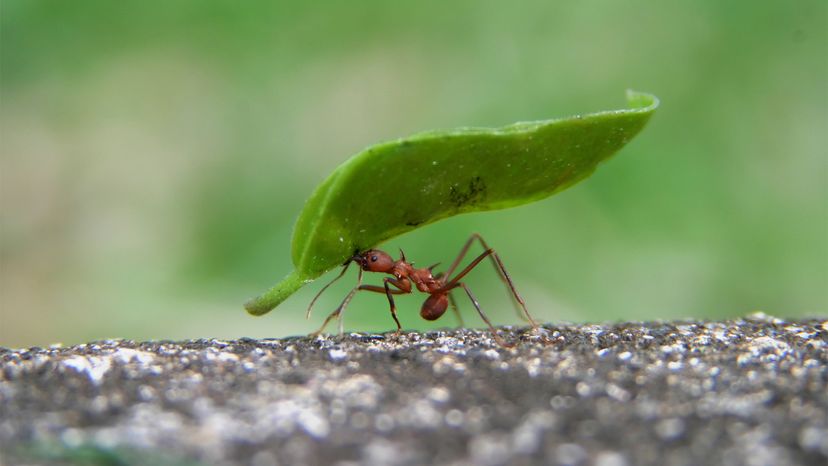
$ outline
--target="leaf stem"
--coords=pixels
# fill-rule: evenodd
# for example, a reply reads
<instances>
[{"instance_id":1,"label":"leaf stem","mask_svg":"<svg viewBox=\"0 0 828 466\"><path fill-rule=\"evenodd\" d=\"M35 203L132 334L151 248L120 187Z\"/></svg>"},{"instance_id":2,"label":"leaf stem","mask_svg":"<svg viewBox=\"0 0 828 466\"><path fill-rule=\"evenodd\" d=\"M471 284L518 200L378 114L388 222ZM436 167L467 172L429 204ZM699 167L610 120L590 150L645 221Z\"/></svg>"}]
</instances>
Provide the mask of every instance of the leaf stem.
<instances>
[{"instance_id":1,"label":"leaf stem","mask_svg":"<svg viewBox=\"0 0 828 466\"><path fill-rule=\"evenodd\" d=\"M266 314L278 305L297 290L310 281L307 277L295 270L294 270L280 282L259 296L252 298L245 303L245 309L249 313L256 316Z\"/></svg>"}]
</instances>

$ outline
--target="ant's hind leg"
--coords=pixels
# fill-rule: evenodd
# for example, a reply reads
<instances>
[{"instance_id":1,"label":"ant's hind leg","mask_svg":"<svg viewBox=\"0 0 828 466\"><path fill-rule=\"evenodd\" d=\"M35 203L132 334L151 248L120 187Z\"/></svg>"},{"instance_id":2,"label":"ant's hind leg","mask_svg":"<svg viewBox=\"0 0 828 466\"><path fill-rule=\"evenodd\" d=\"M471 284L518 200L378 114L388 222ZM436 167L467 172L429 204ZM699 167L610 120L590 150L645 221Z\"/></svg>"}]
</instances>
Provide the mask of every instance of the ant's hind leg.
<instances>
[{"instance_id":1,"label":"ant's hind leg","mask_svg":"<svg viewBox=\"0 0 828 466\"><path fill-rule=\"evenodd\" d=\"M446 272L446 276L450 277L464 257L475 240L477 240L490 254L484 253L477 257L482 261L482 256L489 255L492 263L499 277L511 292L512 297L516 300L521 309L516 309L519 317L529 322L536 330L539 326L528 311L525 301L517 291L511 278L497 252L489 246L483 238L477 233L473 233L464 245L457 257ZM467 267L453 279L449 278L454 282L458 281L480 261L476 259L471 266Z\"/></svg>"},{"instance_id":2,"label":"ant's hind leg","mask_svg":"<svg viewBox=\"0 0 828 466\"><path fill-rule=\"evenodd\" d=\"M450 306L458 321L461 328L465 326L463 318L460 312L456 301L452 294L448 292L448 297Z\"/></svg>"},{"instance_id":3,"label":"ant's hind leg","mask_svg":"<svg viewBox=\"0 0 828 466\"><path fill-rule=\"evenodd\" d=\"M488 326L495 341L501 346L508 348L514 347L515 345L506 343L498 334L495 328L483 312L477 300L468 287L463 283L457 283L456 286L460 286L463 288L481 317Z\"/></svg>"},{"instance_id":4,"label":"ant's hind leg","mask_svg":"<svg viewBox=\"0 0 828 466\"><path fill-rule=\"evenodd\" d=\"M458 321L460 328L465 327L464 321L459 311L459 308L455 299L451 293L447 293L448 298L452 311L456 317ZM445 276L445 272L439 272L433 277L436 279L440 279Z\"/></svg>"}]
</instances>

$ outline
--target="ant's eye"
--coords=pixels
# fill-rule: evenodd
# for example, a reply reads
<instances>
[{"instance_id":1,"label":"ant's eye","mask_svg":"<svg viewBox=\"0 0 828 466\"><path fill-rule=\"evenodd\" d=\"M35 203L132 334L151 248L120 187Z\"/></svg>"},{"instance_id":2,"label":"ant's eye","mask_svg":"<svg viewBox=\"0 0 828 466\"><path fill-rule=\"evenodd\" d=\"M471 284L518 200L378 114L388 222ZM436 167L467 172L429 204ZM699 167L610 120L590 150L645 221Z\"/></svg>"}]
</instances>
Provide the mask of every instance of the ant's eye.
<instances>
[{"instance_id":1,"label":"ant's eye","mask_svg":"<svg viewBox=\"0 0 828 466\"><path fill-rule=\"evenodd\" d=\"M377 256L372 256L371 259L372 262L376 262L378 260Z\"/></svg>"}]
</instances>

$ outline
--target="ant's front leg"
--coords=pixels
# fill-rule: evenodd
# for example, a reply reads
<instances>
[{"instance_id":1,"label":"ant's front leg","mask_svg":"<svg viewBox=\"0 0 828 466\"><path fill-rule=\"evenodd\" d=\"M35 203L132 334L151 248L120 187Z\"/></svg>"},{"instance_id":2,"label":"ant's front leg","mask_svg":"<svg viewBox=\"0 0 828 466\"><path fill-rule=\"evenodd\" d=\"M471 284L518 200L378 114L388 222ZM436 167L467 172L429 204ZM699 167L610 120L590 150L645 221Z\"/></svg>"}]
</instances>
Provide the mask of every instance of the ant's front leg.
<instances>
[{"instance_id":1,"label":"ant's front leg","mask_svg":"<svg viewBox=\"0 0 828 466\"><path fill-rule=\"evenodd\" d=\"M318 299L323 293L329 287L343 276L348 269L351 263L350 259L343 267L339 274L331 281L322 288L315 296L311 301L307 309L306 314L306 319L310 318L311 311L314 305Z\"/></svg>"},{"instance_id":2,"label":"ant's front leg","mask_svg":"<svg viewBox=\"0 0 828 466\"><path fill-rule=\"evenodd\" d=\"M331 320L336 316L339 320L339 333L343 334L343 326L342 313L358 290L360 289L363 276L363 270L360 268L358 276L357 284L346 296L340 304L325 320L320 328L315 332L310 335L316 336L320 335Z\"/></svg>"}]
</instances>

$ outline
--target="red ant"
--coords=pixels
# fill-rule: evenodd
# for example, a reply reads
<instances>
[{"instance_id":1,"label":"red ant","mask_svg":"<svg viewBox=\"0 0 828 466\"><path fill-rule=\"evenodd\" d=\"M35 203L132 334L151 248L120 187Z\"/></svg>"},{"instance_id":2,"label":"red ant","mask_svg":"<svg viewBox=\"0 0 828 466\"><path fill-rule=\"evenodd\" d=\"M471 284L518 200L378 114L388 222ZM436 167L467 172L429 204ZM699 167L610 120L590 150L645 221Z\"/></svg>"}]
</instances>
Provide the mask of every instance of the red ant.
<instances>
[{"instance_id":1,"label":"red ant","mask_svg":"<svg viewBox=\"0 0 828 466\"><path fill-rule=\"evenodd\" d=\"M320 334L334 316L340 319L340 334L342 330L342 313L357 291L362 290L386 294L390 305L390 312L397 326L397 335L402 331L397 315L393 295L407 294L412 292L412 283L420 291L430 295L421 306L420 316L426 320L432 321L441 317L450 305L463 326L463 322L451 293L454 289L462 287L472 302L477 311L488 326L497 343L505 347L512 347L497 334L496 330L481 309L479 303L466 284L459 281L487 257L490 258L500 277L508 287L533 328L537 329L538 325L529 313L523 299L518 293L500 258L494 250L490 248L480 235L476 233L469 238L457 257L446 272L433 275L433 270L439 263L426 268L415 268L412 262L408 262L402 250L400 259L395 261L389 254L379 250L371 249L355 255L345 263L339 275L319 291L310 304L307 311L308 318L314 304L319 297L330 285L343 276L352 262L356 262L360 267L357 284L346 296L339 306L326 318L322 326L314 335ZM449 278L467 253L474 240L478 240L485 250L453 278ZM383 278L384 286L362 285L363 271L392 274L394 278Z\"/></svg>"}]
</instances>

